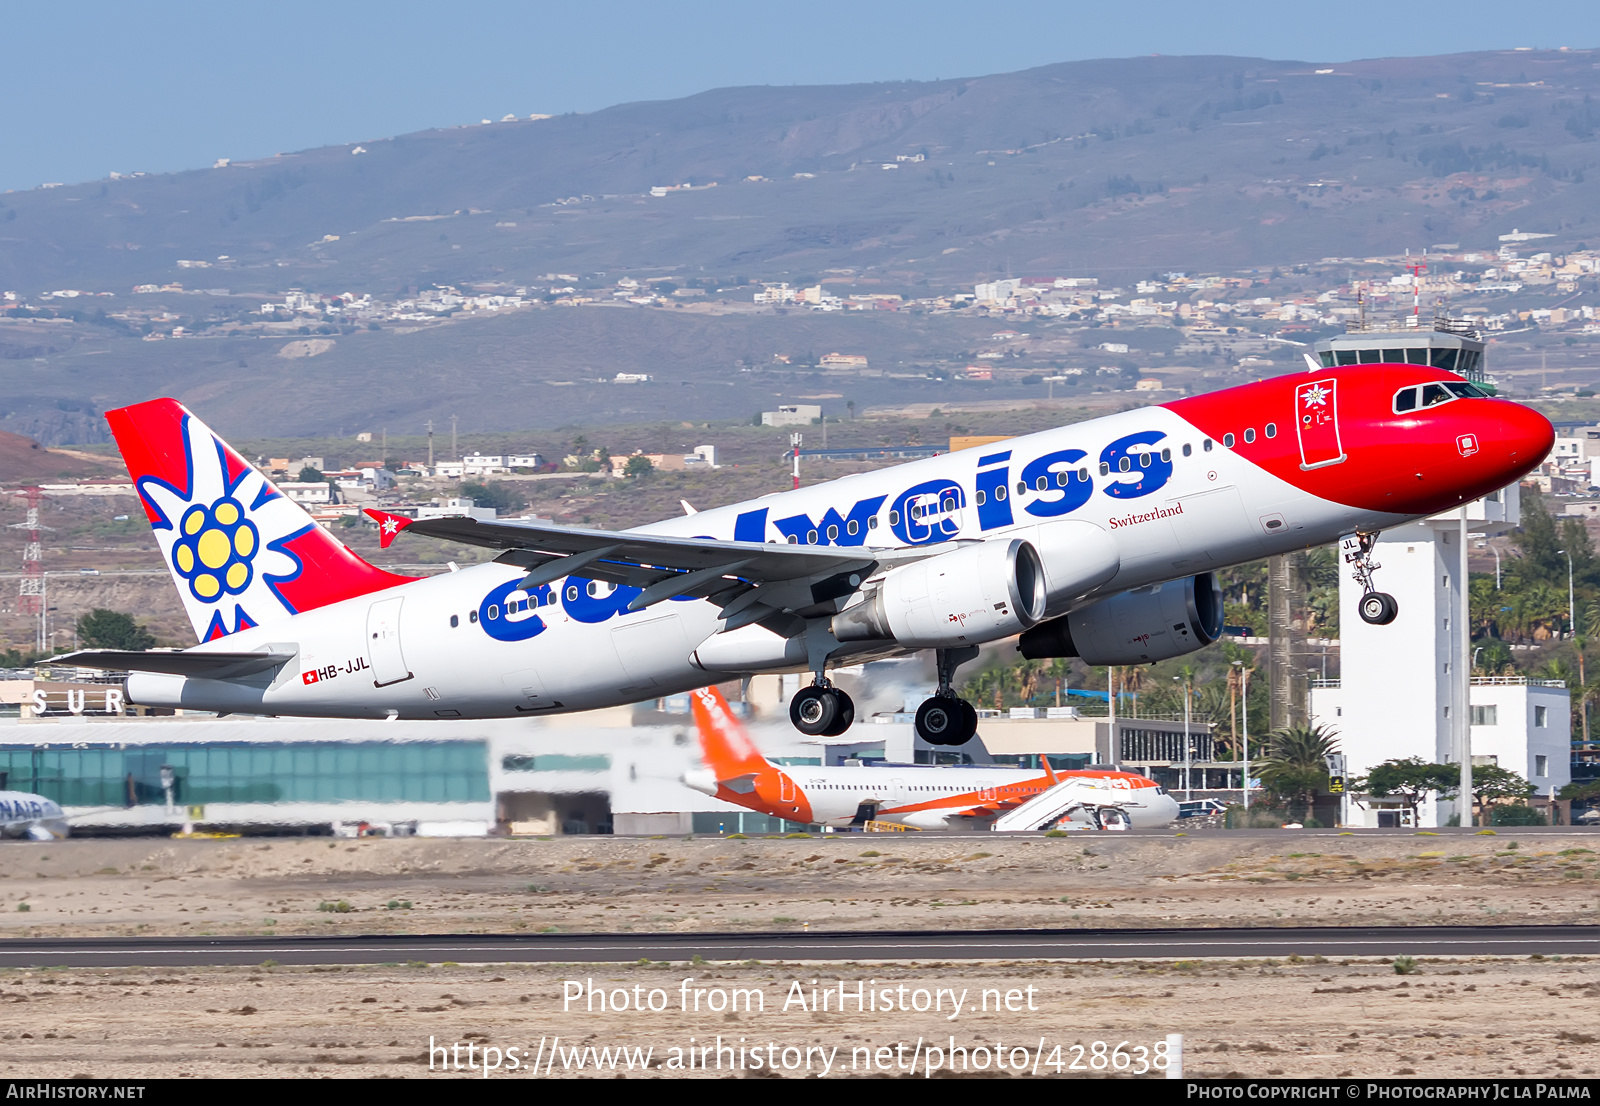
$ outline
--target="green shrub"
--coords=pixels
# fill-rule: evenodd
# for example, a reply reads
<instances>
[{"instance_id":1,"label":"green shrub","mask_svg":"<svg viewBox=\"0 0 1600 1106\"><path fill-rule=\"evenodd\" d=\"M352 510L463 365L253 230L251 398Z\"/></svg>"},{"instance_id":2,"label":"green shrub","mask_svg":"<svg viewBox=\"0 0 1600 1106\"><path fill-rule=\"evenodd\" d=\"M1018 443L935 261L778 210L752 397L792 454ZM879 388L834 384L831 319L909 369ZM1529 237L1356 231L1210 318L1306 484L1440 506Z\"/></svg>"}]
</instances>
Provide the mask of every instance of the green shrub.
<instances>
[{"instance_id":1,"label":"green shrub","mask_svg":"<svg viewBox=\"0 0 1600 1106\"><path fill-rule=\"evenodd\" d=\"M1398 975L1410 975L1420 970L1416 960L1412 956L1403 955L1395 958L1392 964L1393 972Z\"/></svg>"}]
</instances>

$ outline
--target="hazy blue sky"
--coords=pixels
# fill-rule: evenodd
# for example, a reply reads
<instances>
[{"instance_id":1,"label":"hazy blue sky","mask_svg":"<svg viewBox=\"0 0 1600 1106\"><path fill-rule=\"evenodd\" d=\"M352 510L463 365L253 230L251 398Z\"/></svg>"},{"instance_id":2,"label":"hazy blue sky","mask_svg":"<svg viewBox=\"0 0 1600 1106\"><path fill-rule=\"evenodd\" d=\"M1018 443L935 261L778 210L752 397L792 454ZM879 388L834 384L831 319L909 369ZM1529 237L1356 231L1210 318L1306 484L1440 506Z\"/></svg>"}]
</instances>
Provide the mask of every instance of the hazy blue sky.
<instances>
[{"instance_id":1,"label":"hazy blue sky","mask_svg":"<svg viewBox=\"0 0 1600 1106\"><path fill-rule=\"evenodd\" d=\"M1043 0L861 0L521 3L384 2L34 3L0 2L0 190L101 178L111 171L161 171L205 166L219 157L245 158L520 113L589 111L625 101L670 98L727 85L837 83L995 73L1066 60L1159 53L1218 54L1318 60L1441 53L1520 46L1600 47L1600 4L1592 0L1543 0L1539 3L1344 0L1340 3L1165 0L1084 3Z\"/></svg>"}]
</instances>

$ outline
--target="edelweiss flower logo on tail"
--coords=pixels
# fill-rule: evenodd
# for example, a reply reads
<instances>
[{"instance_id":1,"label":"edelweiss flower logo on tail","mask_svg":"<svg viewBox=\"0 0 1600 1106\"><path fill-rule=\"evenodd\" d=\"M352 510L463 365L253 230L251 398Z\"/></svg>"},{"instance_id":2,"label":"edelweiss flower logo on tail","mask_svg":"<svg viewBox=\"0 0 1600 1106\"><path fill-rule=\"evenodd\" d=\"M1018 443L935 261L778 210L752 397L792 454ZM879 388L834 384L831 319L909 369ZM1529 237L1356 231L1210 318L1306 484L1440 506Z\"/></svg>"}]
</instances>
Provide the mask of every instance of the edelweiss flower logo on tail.
<instances>
[{"instance_id":1,"label":"edelweiss flower logo on tail","mask_svg":"<svg viewBox=\"0 0 1600 1106\"><path fill-rule=\"evenodd\" d=\"M208 641L322 606L396 586L410 579L378 570L337 541L176 401L159 399L105 413L200 641Z\"/></svg>"},{"instance_id":2,"label":"edelweiss flower logo on tail","mask_svg":"<svg viewBox=\"0 0 1600 1106\"><path fill-rule=\"evenodd\" d=\"M274 585L298 576L303 565L283 545L312 524L302 510L275 490L263 476L232 453L198 420L186 414L181 421L185 476L182 487L155 474L139 476L135 484L152 516L152 526L178 582L190 617L201 640L209 640L296 612Z\"/></svg>"}]
</instances>

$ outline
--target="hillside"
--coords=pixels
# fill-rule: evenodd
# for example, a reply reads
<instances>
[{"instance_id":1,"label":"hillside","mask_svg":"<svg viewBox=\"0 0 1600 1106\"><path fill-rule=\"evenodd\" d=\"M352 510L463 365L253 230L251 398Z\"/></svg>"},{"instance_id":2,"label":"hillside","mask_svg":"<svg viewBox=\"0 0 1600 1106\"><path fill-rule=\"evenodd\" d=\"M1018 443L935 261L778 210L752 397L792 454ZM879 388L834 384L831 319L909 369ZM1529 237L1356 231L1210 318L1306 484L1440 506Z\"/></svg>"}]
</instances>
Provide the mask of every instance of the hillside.
<instances>
[{"instance_id":1,"label":"hillside","mask_svg":"<svg viewBox=\"0 0 1600 1106\"><path fill-rule=\"evenodd\" d=\"M847 268L897 281L967 282L991 273L1261 267L1461 239L1483 246L1515 224L1580 230L1593 226L1597 181L1582 177L1595 160L1600 74L1591 51L1501 52L1332 64L1222 57L1152 57L1062 64L1011 74L921 83L714 90L678 101L626 104L589 114L424 132L201 170L6 194L0 212L0 288L74 287L125 293L131 284L186 278L189 285L261 290L532 279L548 271L711 272L724 277ZM179 259L213 261L223 254L233 265L226 275L179 272ZM649 198L650 187L686 182L718 188Z\"/></svg>"},{"instance_id":2,"label":"hillside","mask_svg":"<svg viewBox=\"0 0 1600 1106\"><path fill-rule=\"evenodd\" d=\"M228 436L310 436L367 430L416 435L428 420L486 432L580 424L746 419L780 402L825 402L830 415L888 405L1034 399L1119 388L1150 372L1186 389L1214 387L1299 356L1274 334L1283 320L1243 315L1264 293L1305 303L1335 287L1348 309L1353 275L1388 283L1406 249L1443 248L1480 270L1509 230L1537 230L1559 255L1600 245L1600 112L1595 51L1512 51L1332 64L1218 57L1110 59L958 80L805 88L737 88L568 116L424 132L174 174L129 177L0 195L0 321L0 425L49 445L105 441L105 408L175 394ZM1004 316L953 308L948 296L1001 276L1097 277L1127 300L1138 282L1170 273L1246 274L1233 290L1175 291L1161 314L1127 319ZM1587 314L1562 336L1527 323L1530 310L1567 307L1596 284L1593 271L1488 298L1515 342L1496 346L1494 365L1530 373L1586 369ZM901 307L835 312L753 304L764 281ZM442 284L468 295L516 295L515 311L399 308ZM1207 296L1232 298L1225 339L1192 337L1175 313ZM325 297L342 293L384 304L378 315L330 315ZM834 350L868 358L870 371L820 372L815 358ZM981 357L1004 359L990 381L965 379ZM299 288L310 309L261 313ZM1338 319L1322 314L1296 340L1332 331ZM637 387L610 383L619 372L653 377ZM661 294L637 307L628 288Z\"/></svg>"}]
</instances>

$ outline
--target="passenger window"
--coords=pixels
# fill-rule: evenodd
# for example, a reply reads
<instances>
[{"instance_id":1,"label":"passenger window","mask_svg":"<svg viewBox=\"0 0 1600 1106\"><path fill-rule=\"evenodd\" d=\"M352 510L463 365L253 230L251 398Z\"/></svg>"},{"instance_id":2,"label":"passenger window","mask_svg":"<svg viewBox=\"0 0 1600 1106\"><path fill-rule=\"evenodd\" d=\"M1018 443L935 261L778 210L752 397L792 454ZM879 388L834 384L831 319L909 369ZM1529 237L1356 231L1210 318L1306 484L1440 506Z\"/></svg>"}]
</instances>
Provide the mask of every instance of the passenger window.
<instances>
[{"instance_id":1,"label":"passenger window","mask_svg":"<svg viewBox=\"0 0 1600 1106\"><path fill-rule=\"evenodd\" d=\"M1087 467L1083 467L1078 470L1078 477L1080 481L1085 482L1089 481L1089 472Z\"/></svg>"},{"instance_id":2,"label":"passenger window","mask_svg":"<svg viewBox=\"0 0 1600 1106\"><path fill-rule=\"evenodd\" d=\"M859 533L859 521L852 519L847 522L846 530L849 535L853 536Z\"/></svg>"},{"instance_id":3,"label":"passenger window","mask_svg":"<svg viewBox=\"0 0 1600 1106\"><path fill-rule=\"evenodd\" d=\"M498 619L499 615L499 609L498 605L491 605L487 608L486 615L490 621Z\"/></svg>"},{"instance_id":4,"label":"passenger window","mask_svg":"<svg viewBox=\"0 0 1600 1106\"><path fill-rule=\"evenodd\" d=\"M1036 480L1036 490L1043 491L1048 489L1049 481L1047 476L1041 475Z\"/></svg>"},{"instance_id":5,"label":"passenger window","mask_svg":"<svg viewBox=\"0 0 1600 1106\"><path fill-rule=\"evenodd\" d=\"M1017 490L1018 494L1023 494L1027 491L1027 486L1025 482L1019 480L1017 484Z\"/></svg>"},{"instance_id":6,"label":"passenger window","mask_svg":"<svg viewBox=\"0 0 1600 1106\"><path fill-rule=\"evenodd\" d=\"M566 590L566 598L568 602L574 602L578 600L579 596L579 588L575 585L569 585ZM790 541L793 542L795 539L791 536Z\"/></svg>"},{"instance_id":7,"label":"passenger window","mask_svg":"<svg viewBox=\"0 0 1600 1106\"><path fill-rule=\"evenodd\" d=\"M1110 470L1109 462L1101 462L1099 466L1099 471L1101 476L1105 476L1109 474Z\"/></svg>"},{"instance_id":8,"label":"passenger window","mask_svg":"<svg viewBox=\"0 0 1600 1106\"><path fill-rule=\"evenodd\" d=\"M1213 447L1213 443L1211 439L1207 438L1203 440L1203 446L1202 444L1203 451L1208 452L1212 451Z\"/></svg>"},{"instance_id":9,"label":"passenger window","mask_svg":"<svg viewBox=\"0 0 1600 1106\"><path fill-rule=\"evenodd\" d=\"M469 612L469 622L476 624L478 621L478 614L475 609Z\"/></svg>"},{"instance_id":10,"label":"passenger window","mask_svg":"<svg viewBox=\"0 0 1600 1106\"><path fill-rule=\"evenodd\" d=\"M817 544L818 534L814 529L807 532L806 540L808 545L813 545Z\"/></svg>"},{"instance_id":11,"label":"passenger window","mask_svg":"<svg viewBox=\"0 0 1600 1106\"><path fill-rule=\"evenodd\" d=\"M1129 456L1124 456L1119 459L1118 466L1119 471L1124 472L1128 472L1131 468L1131 462Z\"/></svg>"},{"instance_id":12,"label":"passenger window","mask_svg":"<svg viewBox=\"0 0 1600 1106\"><path fill-rule=\"evenodd\" d=\"M1256 436L1254 428L1247 428L1244 434L1244 441L1248 444L1254 442Z\"/></svg>"},{"instance_id":13,"label":"passenger window","mask_svg":"<svg viewBox=\"0 0 1600 1106\"><path fill-rule=\"evenodd\" d=\"M1142 468L1147 468L1151 466L1153 454L1146 452L1141 452L1139 455L1139 463Z\"/></svg>"},{"instance_id":14,"label":"passenger window","mask_svg":"<svg viewBox=\"0 0 1600 1106\"><path fill-rule=\"evenodd\" d=\"M451 628L458 628L459 624L459 615L451 614L449 621Z\"/></svg>"},{"instance_id":15,"label":"passenger window","mask_svg":"<svg viewBox=\"0 0 1600 1106\"><path fill-rule=\"evenodd\" d=\"M837 525L830 525L827 530L827 538L830 543L836 541L839 535L839 531Z\"/></svg>"},{"instance_id":16,"label":"passenger window","mask_svg":"<svg viewBox=\"0 0 1600 1106\"><path fill-rule=\"evenodd\" d=\"M878 519L875 515L868 518L868 530L875 530L878 526Z\"/></svg>"},{"instance_id":17,"label":"passenger window","mask_svg":"<svg viewBox=\"0 0 1600 1106\"><path fill-rule=\"evenodd\" d=\"M1394 402L1394 409L1397 413L1410 411L1415 409L1417 405L1417 390L1413 388L1406 388L1397 393Z\"/></svg>"},{"instance_id":18,"label":"passenger window","mask_svg":"<svg viewBox=\"0 0 1600 1106\"><path fill-rule=\"evenodd\" d=\"M1232 448L1235 443L1235 436L1231 433L1224 434L1223 445L1226 448Z\"/></svg>"},{"instance_id":19,"label":"passenger window","mask_svg":"<svg viewBox=\"0 0 1600 1106\"><path fill-rule=\"evenodd\" d=\"M1182 448L1182 452L1183 456L1187 457L1192 455L1192 445L1189 443L1185 443Z\"/></svg>"},{"instance_id":20,"label":"passenger window","mask_svg":"<svg viewBox=\"0 0 1600 1106\"><path fill-rule=\"evenodd\" d=\"M1007 490L1004 485L996 485L994 491L994 495L997 502L1005 501Z\"/></svg>"},{"instance_id":21,"label":"passenger window","mask_svg":"<svg viewBox=\"0 0 1600 1106\"><path fill-rule=\"evenodd\" d=\"M987 502L987 497L985 492L981 489L976 492L974 498L975 505L982 506Z\"/></svg>"},{"instance_id":22,"label":"passenger window","mask_svg":"<svg viewBox=\"0 0 1600 1106\"><path fill-rule=\"evenodd\" d=\"M1061 470L1056 473L1056 481L1058 486L1065 487L1069 482L1072 475L1071 470ZM1045 478L1040 477L1041 481Z\"/></svg>"},{"instance_id":23,"label":"passenger window","mask_svg":"<svg viewBox=\"0 0 1600 1106\"><path fill-rule=\"evenodd\" d=\"M889 514L889 523L891 526L898 525L900 521L900 515L898 511L891 510Z\"/></svg>"},{"instance_id":24,"label":"passenger window","mask_svg":"<svg viewBox=\"0 0 1600 1106\"><path fill-rule=\"evenodd\" d=\"M1268 439L1275 438L1277 431L1276 423L1268 423L1265 428L1265 434Z\"/></svg>"}]
</instances>

